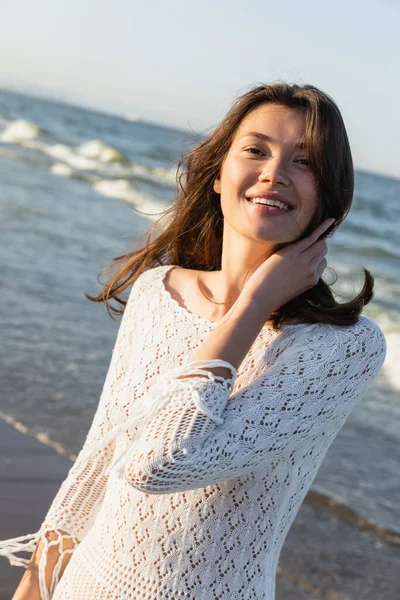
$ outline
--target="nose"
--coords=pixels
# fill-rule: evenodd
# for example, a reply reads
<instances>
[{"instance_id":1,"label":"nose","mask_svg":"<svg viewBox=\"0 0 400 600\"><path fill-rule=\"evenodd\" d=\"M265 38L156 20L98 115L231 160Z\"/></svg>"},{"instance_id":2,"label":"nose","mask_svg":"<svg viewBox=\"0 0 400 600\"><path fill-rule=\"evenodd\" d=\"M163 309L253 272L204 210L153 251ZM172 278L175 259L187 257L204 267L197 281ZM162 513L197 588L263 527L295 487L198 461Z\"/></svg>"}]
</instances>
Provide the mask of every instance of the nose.
<instances>
[{"instance_id":1,"label":"nose","mask_svg":"<svg viewBox=\"0 0 400 600\"><path fill-rule=\"evenodd\" d=\"M271 158L265 162L262 170L258 178L259 181L268 181L271 185L278 184L287 186L290 182L286 169L284 162L281 158L277 157L275 158Z\"/></svg>"}]
</instances>

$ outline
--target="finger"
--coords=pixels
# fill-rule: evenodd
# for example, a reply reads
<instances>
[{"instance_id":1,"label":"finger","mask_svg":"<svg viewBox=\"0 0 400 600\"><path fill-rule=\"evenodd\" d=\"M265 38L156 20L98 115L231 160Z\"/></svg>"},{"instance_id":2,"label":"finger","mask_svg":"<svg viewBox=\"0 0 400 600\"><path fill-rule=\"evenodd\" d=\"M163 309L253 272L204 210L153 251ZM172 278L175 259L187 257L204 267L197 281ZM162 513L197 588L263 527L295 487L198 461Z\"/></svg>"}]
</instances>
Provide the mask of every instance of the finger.
<instances>
[{"instance_id":1,"label":"finger","mask_svg":"<svg viewBox=\"0 0 400 600\"><path fill-rule=\"evenodd\" d=\"M316 282L318 282L322 274L326 268L327 266L327 260L324 258L323 257L321 261L321 258L318 263L317 261L315 265L315 270Z\"/></svg>"},{"instance_id":2,"label":"finger","mask_svg":"<svg viewBox=\"0 0 400 600\"><path fill-rule=\"evenodd\" d=\"M301 252L306 250L313 244L318 241L321 235L335 222L335 218L331 218L326 220L322 223L313 231L311 235L304 239L299 242L299 247Z\"/></svg>"},{"instance_id":3,"label":"finger","mask_svg":"<svg viewBox=\"0 0 400 600\"><path fill-rule=\"evenodd\" d=\"M317 271L318 280L320 279L327 266L327 259L326 261L325 257L319 266L319 267Z\"/></svg>"},{"instance_id":4,"label":"finger","mask_svg":"<svg viewBox=\"0 0 400 600\"><path fill-rule=\"evenodd\" d=\"M326 220L317 227L304 241L308 241L308 247L318 241L319 239L335 221L336 220L332 218Z\"/></svg>"},{"instance_id":5,"label":"finger","mask_svg":"<svg viewBox=\"0 0 400 600\"><path fill-rule=\"evenodd\" d=\"M320 239L306 249L302 253L302 257L307 261L312 262L316 258L320 260L325 256L328 251L327 243L325 239Z\"/></svg>"}]
</instances>

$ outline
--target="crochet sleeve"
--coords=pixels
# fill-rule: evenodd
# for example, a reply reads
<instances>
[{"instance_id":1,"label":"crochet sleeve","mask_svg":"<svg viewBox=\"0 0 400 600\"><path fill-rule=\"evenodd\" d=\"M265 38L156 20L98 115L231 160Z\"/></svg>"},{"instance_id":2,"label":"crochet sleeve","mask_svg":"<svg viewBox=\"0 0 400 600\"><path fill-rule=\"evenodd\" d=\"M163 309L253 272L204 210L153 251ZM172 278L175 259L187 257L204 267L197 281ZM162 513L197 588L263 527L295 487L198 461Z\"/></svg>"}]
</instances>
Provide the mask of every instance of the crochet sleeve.
<instances>
[{"instance_id":1,"label":"crochet sleeve","mask_svg":"<svg viewBox=\"0 0 400 600\"><path fill-rule=\"evenodd\" d=\"M109 435L112 427L109 412L112 398L123 383L128 371L128 365L133 336L135 335L135 323L134 312L137 308L136 301L140 292L139 277L132 288L120 325L107 374L96 412L82 449L56 495L38 532L0 542L0 555L7 557L12 565L27 567L31 559L21 558L17 553L24 552L33 553L40 539L45 547L39 565L39 578L41 599L46 600L52 597L55 587L59 580L59 572L64 554L73 552L73 549L63 550L59 555L59 559L53 570L53 580L49 591L45 583L45 568L49 546L58 545L61 549L62 539L72 540L74 548L85 536L93 524L104 497L108 477L106 471L114 454L115 439ZM45 535L50 531L56 532L57 540L49 541ZM93 455L87 450L96 445L101 445L101 450Z\"/></svg>"},{"instance_id":2,"label":"crochet sleeve","mask_svg":"<svg viewBox=\"0 0 400 600\"><path fill-rule=\"evenodd\" d=\"M231 394L236 375L232 366L232 378L228 380L214 376L200 367L229 366L225 361L199 361L173 373L151 391L156 408L144 421L119 466L119 471L133 487L150 494L174 493L203 487L249 474L259 468L268 469L282 454L290 454L295 461L296 451L310 446L323 435L327 448L345 422L355 404L362 398L381 368L386 351L385 340L379 328L366 319L351 328L331 328L335 332L331 336L319 335L316 342L304 344L304 337L299 336L292 346L283 351L271 367L266 365L263 374L238 391ZM203 371L208 377L177 378L183 372L197 374Z\"/></svg>"}]
</instances>

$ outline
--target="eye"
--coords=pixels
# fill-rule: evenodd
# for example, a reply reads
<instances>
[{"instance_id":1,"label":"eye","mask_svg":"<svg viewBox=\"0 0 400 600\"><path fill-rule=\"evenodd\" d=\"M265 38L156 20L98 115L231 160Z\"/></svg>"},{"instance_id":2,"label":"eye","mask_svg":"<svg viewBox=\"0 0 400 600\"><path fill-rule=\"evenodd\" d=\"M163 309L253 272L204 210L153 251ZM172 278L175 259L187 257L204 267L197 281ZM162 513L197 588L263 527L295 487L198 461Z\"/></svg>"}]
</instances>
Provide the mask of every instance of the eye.
<instances>
[{"instance_id":1,"label":"eye","mask_svg":"<svg viewBox=\"0 0 400 600\"><path fill-rule=\"evenodd\" d=\"M258 155L262 155L261 149L260 151L257 147L250 146L252 147L248 147L244 148L244 151L249 153L251 154Z\"/></svg>"},{"instance_id":2,"label":"eye","mask_svg":"<svg viewBox=\"0 0 400 600\"><path fill-rule=\"evenodd\" d=\"M299 158L298 160L297 158L295 162L297 162L303 165L308 166L310 165L310 163L308 159L306 158Z\"/></svg>"}]
</instances>

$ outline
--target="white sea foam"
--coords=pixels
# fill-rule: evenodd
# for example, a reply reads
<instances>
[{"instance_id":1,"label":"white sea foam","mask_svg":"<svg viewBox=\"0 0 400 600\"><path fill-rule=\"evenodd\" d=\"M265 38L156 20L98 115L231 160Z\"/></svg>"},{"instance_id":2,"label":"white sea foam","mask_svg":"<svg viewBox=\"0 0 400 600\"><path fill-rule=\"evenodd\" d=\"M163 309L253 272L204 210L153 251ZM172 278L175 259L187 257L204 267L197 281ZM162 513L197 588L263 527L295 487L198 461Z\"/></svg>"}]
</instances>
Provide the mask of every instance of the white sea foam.
<instances>
[{"instance_id":1,"label":"white sea foam","mask_svg":"<svg viewBox=\"0 0 400 600\"><path fill-rule=\"evenodd\" d=\"M399 367L400 359L400 316L398 312L392 311L382 311L376 306L367 307L366 314L368 316L378 324L385 336L387 347L387 352L385 361L382 370L385 378L390 385L396 390L400 390L400 371Z\"/></svg>"},{"instance_id":2,"label":"white sea foam","mask_svg":"<svg viewBox=\"0 0 400 600\"><path fill-rule=\"evenodd\" d=\"M63 163L56 163L50 168L51 172L57 175L68 177L72 177L75 173L73 169L69 166Z\"/></svg>"},{"instance_id":3,"label":"white sea foam","mask_svg":"<svg viewBox=\"0 0 400 600\"><path fill-rule=\"evenodd\" d=\"M400 359L400 314L396 307L399 296L399 286L394 276L378 273L375 279L375 299L367 305L363 313L367 317L378 324L385 336L387 347L387 355L382 370L383 380L396 390L400 390L400 371L399 367ZM344 301L355 296L361 289L363 281L363 272L359 265L349 263L345 264L336 258L330 262L339 277L333 288L340 302Z\"/></svg>"},{"instance_id":4,"label":"white sea foam","mask_svg":"<svg viewBox=\"0 0 400 600\"><path fill-rule=\"evenodd\" d=\"M76 151L78 154L87 158L96 159L102 163L126 163L128 162L125 156L119 151L113 147L104 143L100 140L92 140L87 142L86 142L79 146Z\"/></svg>"},{"instance_id":5,"label":"white sea foam","mask_svg":"<svg viewBox=\"0 0 400 600\"><path fill-rule=\"evenodd\" d=\"M129 181L122 179L117 180L103 180L96 183L93 186L96 191L104 196L116 198L124 201L132 205L140 211L146 213L146 217L152 220L157 220L165 209L165 203L159 202L153 197L137 191L132 188Z\"/></svg>"},{"instance_id":6,"label":"white sea foam","mask_svg":"<svg viewBox=\"0 0 400 600\"><path fill-rule=\"evenodd\" d=\"M25 145L33 146L55 159L60 163L64 163L73 169L71 176L78 171L90 171L106 181L110 178L121 179L132 179L139 178L154 183L164 185L173 186L175 182L175 170L171 169L148 166L124 162L126 159L111 147L103 146L100 141L92 141L82 145L75 151L65 144L58 144L50 146L38 141L33 142L29 142Z\"/></svg>"},{"instance_id":7,"label":"white sea foam","mask_svg":"<svg viewBox=\"0 0 400 600\"><path fill-rule=\"evenodd\" d=\"M98 161L76 153L68 146L64 144L55 144L57 145L48 146L42 150L50 156L58 160L63 162L77 170L96 171L98 167Z\"/></svg>"},{"instance_id":8,"label":"white sea foam","mask_svg":"<svg viewBox=\"0 0 400 600\"><path fill-rule=\"evenodd\" d=\"M50 171L57 176L67 177L80 180L92 184L98 181L100 179L96 175L88 174L74 169L68 165L64 163L55 163L51 166Z\"/></svg>"},{"instance_id":9,"label":"white sea foam","mask_svg":"<svg viewBox=\"0 0 400 600\"><path fill-rule=\"evenodd\" d=\"M157 183L165 184L174 186L176 181L176 168L171 168L153 167L136 164L132 164L132 171L135 176Z\"/></svg>"},{"instance_id":10,"label":"white sea foam","mask_svg":"<svg viewBox=\"0 0 400 600\"><path fill-rule=\"evenodd\" d=\"M21 119L12 122L8 125L0 135L0 141L4 142L13 143L19 143L24 141L39 138L42 132L40 128L35 124L31 122Z\"/></svg>"},{"instance_id":11,"label":"white sea foam","mask_svg":"<svg viewBox=\"0 0 400 600\"><path fill-rule=\"evenodd\" d=\"M130 176L132 172L132 167L123 165L119 163L104 162L96 158L92 158L74 150L66 144L60 144L50 145L37 140L33 141L29 141L23 145L40 150L47 155L56 160L60 164L64 164L73 169L72 174L77 171L98 173L100 177L103 176ZM109 149L109 154L112 152Z\"/></svg>"},{"instance_id":12,"label":"white sea foam","mask_svg":"<svg viewBox=\"0 0 400 600\"><path fill-rule=\"evenodd\" d=\"M399 367L400 355L400 333L392 331L386 333L382 327L382 329L385 335L387 346L387 355L382 369L385 377L390 385L396 390L400 390L400 371Z\"/></svg>"},{"instance_id":13,"label":"white sea foam","mask_svg":"<svg viewBox=\"0 0 400 600\"><path fill-rule=\"evenodd\" d=\"M106 179L112 177L125 179L140 178L155 184L174 187L176 180L176 168L169 168L157 167L130 162L122 152L99 139L89 140L74 148L62 143L56 144L48 144L43 138L43 131L35 123L21 119L15 121L2 123L5 127L0 136L0 142L17 144L43 153L57 161L58 165L50 168L53 173L66 176L77 177L77 171L90 171ZM63 162L70 170L66 168L62 171L60 166Z\"/></svg>"}]
</instances>

